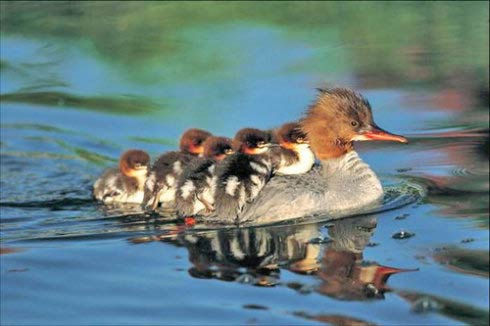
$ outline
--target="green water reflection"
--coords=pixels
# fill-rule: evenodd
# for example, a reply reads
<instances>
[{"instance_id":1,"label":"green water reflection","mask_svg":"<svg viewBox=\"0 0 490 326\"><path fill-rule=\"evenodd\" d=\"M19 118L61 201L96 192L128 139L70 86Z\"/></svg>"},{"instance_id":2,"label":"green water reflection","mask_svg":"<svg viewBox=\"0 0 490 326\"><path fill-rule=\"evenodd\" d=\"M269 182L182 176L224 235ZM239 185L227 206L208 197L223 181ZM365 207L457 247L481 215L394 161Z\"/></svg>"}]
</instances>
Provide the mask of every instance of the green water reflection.
<instances>
[{"instance_id":1,"label":"green water reflection","mask_svg":"<svg viewBox=\"0 0 490 326\"><path fill-rule=\"evenodd\" d=\"M103 60L116 63L131 76L145 82L162 82L181 81L187 78L213 78L232 73L231 68L237 68L249 53L238 52L240 43L247 40L236 39L235 48L229 38L238 38L231 31L242 26L265 26L280 33L282 37L293 40L316 50L306 60L297 62L288 68L294 71L311 71L317 73L332 73L332 67L345 70L347 64L360 76L380 84L403 83L408 79L418 82L442 81L458 72L477 74L488 67L488 2L463 2L459 3L425 2L392 3L388 2L230 2L83 2L28 2L1 2L2 34L27 36L37 38L50 37L91 42L97 55ZM2 69L9 63L2 61Z\"/></svg>"},{"instance_id":2,"label":"green water reflection","mask_svg":"<svg viewBox=\"0 0 490 326\"><path fill-rule=\"evenodd\" d=\"M84 323L88 315L95 324L208 323L225 322L284 324L319 322L335 324L391 324L404 320L412 324L488 323L488 208L489 2L166 2L2 1L0 5L1 43L0 67L1 141L1 249L8 248L9 255L2 255L2 289L2 323L50 323L58 316L60 323ZM200 127L230 137L241 127L269 128L299 117L315 95L314 88L326 83L352 87L361 91L372 103L376 122L391 131L408 136L410 144L402 147L397 144L355 144L389 191L400 186L390 180L405 180L423 187L427 194L420 202L380 212L376 228L365 234L362 253L335 247L335 233L343 227L303 220L304 225L268 226L258 230L237 230L233 237L225 230L191 234L185 225L170 223L165 217L129 215L98 206L91 199L91 185L105 167L117 164L119 155L127 148L142 148L154 158L164 151L176 149L180 133L188 127ZM354 297L382 265L420 270L391 277L385 298L370 302ZM247 287L240 282L229 282L228 275L264 272L267 288ZM390 236L401 229L417 234L410 239L396 240ZM352 239L359 241L364 228L353 228ZM72 304L72 315L52 308ZM146 241L137 247L126 242L137 237ZM161 232L173 240L158 239Z\"/></svg>"}]
</instances>

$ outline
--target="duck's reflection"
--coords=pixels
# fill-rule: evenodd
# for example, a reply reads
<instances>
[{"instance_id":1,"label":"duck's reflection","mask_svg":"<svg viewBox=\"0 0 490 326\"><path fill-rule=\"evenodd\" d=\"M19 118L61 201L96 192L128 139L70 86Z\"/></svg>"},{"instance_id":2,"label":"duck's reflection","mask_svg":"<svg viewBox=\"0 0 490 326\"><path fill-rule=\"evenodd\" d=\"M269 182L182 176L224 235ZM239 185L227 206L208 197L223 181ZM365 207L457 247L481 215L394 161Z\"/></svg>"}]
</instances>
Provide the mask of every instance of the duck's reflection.
<instances>
[{"instance_id":1,"label":"duck's reflection","mask_svg":"<svg viewBox=\"0 0 490 326\"><path fill-rule=\"evenodd\" d=\"M345 300L363 300L371 298L383 298L383 293L388 290L386 283L389 276L402 270L364 261L362 253L368 244L376 226L376 218L371 216L340 220L327 225L328 231L323 224L312 224L204 231L183 232L171 238L165 237L163 241L186 247L189 252L189 259L193 266L188 271L192 277L217 279L225 281L235 281L260 286L272 286L283 284L280 280L280 270L284 269L301 274L311 274L319 280L319 284L309 290L332 297ZM305 285L294 283L284 284L300 292L305 291ZM322 231L329 233L327 238Z\"/></svg>"}]
</instances>

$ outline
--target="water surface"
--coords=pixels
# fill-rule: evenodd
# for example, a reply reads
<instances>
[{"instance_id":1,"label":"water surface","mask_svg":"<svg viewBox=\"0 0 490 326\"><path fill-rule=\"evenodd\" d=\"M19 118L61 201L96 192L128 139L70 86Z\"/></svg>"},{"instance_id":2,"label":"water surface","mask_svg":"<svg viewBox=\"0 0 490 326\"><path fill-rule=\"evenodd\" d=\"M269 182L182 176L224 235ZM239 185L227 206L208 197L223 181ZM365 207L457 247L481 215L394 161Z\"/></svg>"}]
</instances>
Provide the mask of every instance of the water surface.
<instances>
[{"instance_id":1,"label":"water surface","mask_svg":"<svg viewBox=\"0 0 490 326\"><path fill-rule=\"evenodd\" d=\"M191 3L1 2L0 102L1 106L0 156L1 320L2 324L335 324L489 324L489 225L488 2L443 3L315 3L277 2ZM284 224L244 228L187 227L171 216L144 215L137 209L112 209L98 205L91 198L91 185L104 169L115 164L122 151L129 148L143 148L154 157L176 147L179 135L188 127L199 127L227 137L243 126L270 128L298 118L315 97L315 88L326 84L353 87L370 99L376 122L385 129L408 136L410 145L371 143L356 144L358 152L382 180L387 192L383 207L371 213L330 222L327 215Z\"/></svg>"}]
</instances>

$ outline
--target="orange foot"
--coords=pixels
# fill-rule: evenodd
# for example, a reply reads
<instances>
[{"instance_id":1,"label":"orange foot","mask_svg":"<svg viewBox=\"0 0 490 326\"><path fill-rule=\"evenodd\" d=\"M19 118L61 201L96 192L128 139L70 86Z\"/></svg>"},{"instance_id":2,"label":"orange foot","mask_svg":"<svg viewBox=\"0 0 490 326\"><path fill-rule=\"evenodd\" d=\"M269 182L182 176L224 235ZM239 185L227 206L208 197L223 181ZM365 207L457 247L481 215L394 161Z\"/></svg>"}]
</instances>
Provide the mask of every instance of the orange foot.
<instances>
[{"instance_id":1,"label":"orange foot","mask_svg":"<svg viewBox=\"0 0 490 326\"><path fill-rule=\"evenodd\" d=\"M191 227L195 225L196 223L196 219L192 216L188 216L184 218L184 223L187 227Z\"/></svg>"}]
</instances>

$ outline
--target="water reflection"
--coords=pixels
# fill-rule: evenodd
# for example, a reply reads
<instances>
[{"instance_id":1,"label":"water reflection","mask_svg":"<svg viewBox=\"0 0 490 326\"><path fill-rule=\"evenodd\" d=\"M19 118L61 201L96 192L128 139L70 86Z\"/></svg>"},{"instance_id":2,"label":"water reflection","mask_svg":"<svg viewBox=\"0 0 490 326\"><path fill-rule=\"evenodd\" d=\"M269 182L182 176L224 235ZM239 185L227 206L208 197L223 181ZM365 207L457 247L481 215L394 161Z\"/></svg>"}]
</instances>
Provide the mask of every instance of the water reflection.
<instances>
[{"instance_id":1,"label":"water reflection","mask_svg":"<svg viewBox=\"0 0 490 326\"><path fill-rule=\"evenodd\" d=\"M259 286L272 286L281 285L302 293L314 292L341 300L355 300L382 299L384 293L389 290L386 284L390 275L407 270L383 266L377 263L363 260L363 252L375 230L377 223L376 217L364 216L335 221L328 225L328 236L322 236L322 226L318 224L292 225L272 227L240 228L205 231L190 230L153 238L131 238L132 243L145 242L149 240L156 239L187 248L192 266L188 271L189 275L195 278L212 279L244 283ZM281 270L288 270L294 273L312 275L319 283L315 286L293 282L281 282Z\"/></svg>"},{"instance_id":2,"label":"water reflection","mask_svg":"<svg viewBox=\"0 0 490 326\"><path fill-rule=\"evenodd\" d=\"M176 323L186 315L210 323L236 321L238 311L216 305L202 306L211 293L246 309L270 308L262 315L277 316L277 311L289 311L299 318L334 324L393 324L402 319L411 324L447 324L455 321L476 324L488 324L488 309L488 296L488 152L488 2L456 3L432 2L235 2L228 4L213 2L13 2L1 1L0 5L1 39L0 78L1 126L0 235L5 251L0 250L4 270L36 270L27 279L7 279L28 273L2 273L2 319L6 323L44 323L55 319L67 324L66 316L56 315L60 303L78 308L69 316L72 323L84 323L88 315L107 318L93 322L158 323L174 313ZM112 165L125 148L140 147L155 155L174 149L180 132L193 124L227 136L246 125L267 128L298 117L313 96L313 89L326 82L355 87L371 100L379 123L412 137L409 147L361 144L362 155L384 182L390 199L377 213L380 222L376 232L377 247L365 250L377 224L373 217L334 222L328 230L321 224L270 226L261 228L208 230L184 226L171 215L147 216L138 208L100 207L90 199L90 186L105 166ZM427 196L398 197L399 177L428 189ZM189 282L189 275L272 288L265 290L272 298L260 302L264 290L220 282ZM387 278L400 270L383 266L391 258L397 267L425 266L421 272ZM392 239L390 235L403 228L418 234L406 242ZM184 247L192 265L185 274L177 270L189 266L180 260L170 261ZM131 237L134 242L164 241L172 245L128 246L125 239ZM226 291L236 285L251 293L246 298ZM94 292L65 286L79 285L107 290L94 297ZM350 302L382 297L391 290L382 303ZM85 282L59 282L67 274ZM185 299L184 313L175 308L175 302ZM108 264L104 274L90 263ZM112 302L125 311L106 309ZM311 301L319 302L319 311L312 311ZM419 250L431 252L418 261ZM368 255L375 255L377 262L368 262ZM30 248L19 253L17 246ZM271 319L257 322L281 323ZM178 282L161 282L164 277ZM255 316L264 311L247 311Z\"/></svg>"},{"instance_id":3,"label":"water reflection","mask_svg":"<svg viewBox=\"0 0 490 326\"><path fill-rule=\"evenodd\" d=\"M470 325L488 325L490 320L490 315L487 311L452 300L450 300L437 296L414 292L406 291L398 291L397 294L402 298L411 303L412 307L412 312L420 314L422 313L436 312L452 319L466 323Z\"/></svg>"},{"instance_id":4,"label":"water reflection","mask_svg":"<svg viewBox=\"0 0 490 326\"><path fill-rule=\"evenodd\" d=\"M481 250L475 250L452 247L444 247L442 248L436 248L434 255L434 259L440 264L456 272L490 278L490 265L488 252ZM472 241L470 239L466 241ZM461 241L465 242L465 240Z\"/></svg>"}]
</instances>

